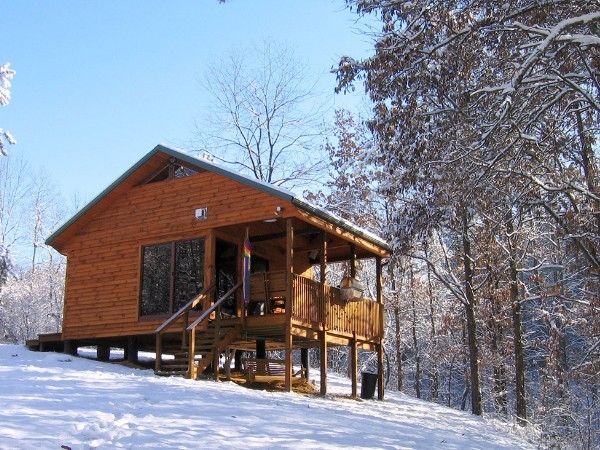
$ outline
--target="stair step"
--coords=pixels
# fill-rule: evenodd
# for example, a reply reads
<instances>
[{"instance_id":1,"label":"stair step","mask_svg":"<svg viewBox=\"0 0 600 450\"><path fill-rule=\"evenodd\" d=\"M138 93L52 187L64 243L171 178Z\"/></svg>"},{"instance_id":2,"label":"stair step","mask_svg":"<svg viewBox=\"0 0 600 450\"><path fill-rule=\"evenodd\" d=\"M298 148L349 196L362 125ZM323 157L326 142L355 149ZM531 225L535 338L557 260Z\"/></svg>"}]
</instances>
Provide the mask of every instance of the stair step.
<instances>
[{"instance_id":1,"label":"stair step","mask_svg":"<svg viewBox=\"0 0 600 450\"><path fill-rule=\"evenodd\" d=\"M204 371L213 361L213 352L216 346L219 351L224 350L233 340L239 332L241 325L237 324L221 325L217 334L214 324L210 324L207 330L197 331L194 343L194 357L196 368L193 372L195 377L200 376ZM162 376L182 376L189 377L188 367L189 361L188 355L189 348L170 341L170 343L162 346L162 354L173 355L173 358L163 359L160 364L161 369L155 373Z\"/></svg>"},{"instance_id":2,"label":"stair step","mask_svg":"<svg viewBox=\"0 0 600 450\"><path fill-rule=\"evenodd\" d=\"M172 359L162 360L161 363L163 365L170 365L168 366L176 365L187 364L188 359L187 357L185 358L176 359Z\"/></svg>"},{"instance_id":3,"label":"stair step","mask_svg":"<svg viewBox=\"0 0 600 450\"><path fill-rule=\"evenodd\" d=\"M166 371L162 370L154 373L159 376L180 376L185 377L187 374L187 370L183 371Z\"/></svg>"}]
</instances>

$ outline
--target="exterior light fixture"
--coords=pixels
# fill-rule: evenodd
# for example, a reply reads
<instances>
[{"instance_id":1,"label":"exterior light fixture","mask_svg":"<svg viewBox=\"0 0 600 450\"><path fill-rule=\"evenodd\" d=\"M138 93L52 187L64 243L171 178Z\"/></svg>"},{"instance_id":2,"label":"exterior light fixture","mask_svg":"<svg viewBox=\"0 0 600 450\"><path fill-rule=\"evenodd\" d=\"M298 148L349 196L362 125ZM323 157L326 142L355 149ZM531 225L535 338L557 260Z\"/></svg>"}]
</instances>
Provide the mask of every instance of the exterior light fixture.
<instances>
[{"instance_id":1,"label":"exterior light fixture","mask_svg":"<svg viewBox=\"0 0 600 450\"><path fill-rule=\"evenodd\" d=\"M364 286L360 281L355 278L349 277L344 277L340 283L340 299L348 302L355 301L359 301L363 299Z\"/></svg>"},{"instance_id":2,"label":"exterior light fixture","mask_svg":"<svg viewBox=\"0 0 600 450\"><path fill-rule=\"evenodd\" d=\"M206 207L202 207L204 208L199 208L195 209L195 216L196 220L206 220L207 218L207 212L208 208Z\"/></svg>"}]
</instances>

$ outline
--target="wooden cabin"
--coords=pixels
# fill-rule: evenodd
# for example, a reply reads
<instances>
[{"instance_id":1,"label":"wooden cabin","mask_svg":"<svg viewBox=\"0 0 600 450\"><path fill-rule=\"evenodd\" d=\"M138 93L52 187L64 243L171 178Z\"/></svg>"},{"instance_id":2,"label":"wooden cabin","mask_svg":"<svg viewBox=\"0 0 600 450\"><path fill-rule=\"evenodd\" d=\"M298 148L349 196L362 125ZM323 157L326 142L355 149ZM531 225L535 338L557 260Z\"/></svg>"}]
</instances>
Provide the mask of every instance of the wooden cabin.
<instances>
[{"instance_id":1,"label":"wooden cabin","mask_svg":"<svg viewBox=\"0 0 600 450\"><path fill-rule=\"evenodd\" d=\"M195 379L209 369L217 377L219 355L245 352L256 357L243 360L250 377L276 373L284 379L286 389L290 391L295 373L292 364L293 351L300 349L302 364L308 369L307 348L319 348L321 361L321 393L326 393L327 351L330 346L347 346L352 349L353 396L356 396L358 348L378 352L378 398L383 399L383 311L381 282L382 260L390 255L390 247L379 238L281 188L236 173L160 144L48 238L46 242L68 258L62 334L41 336L29 344L49 348L59 340L70 353L85 345L97 345L99 358L108 358L111 346L125 348L128 359L135 361L139 350L156 351L156 373L163 374L179 373ZM374 259L375 298L365 298L351 290L356 287L356 260L367 258ZM326 273L328 263L347 261L349 269L346 287L341 289L314 279L313 272ZM274 360L266 357L271 350L279 350L284 359Z\"/></svg>"}]
</instances>

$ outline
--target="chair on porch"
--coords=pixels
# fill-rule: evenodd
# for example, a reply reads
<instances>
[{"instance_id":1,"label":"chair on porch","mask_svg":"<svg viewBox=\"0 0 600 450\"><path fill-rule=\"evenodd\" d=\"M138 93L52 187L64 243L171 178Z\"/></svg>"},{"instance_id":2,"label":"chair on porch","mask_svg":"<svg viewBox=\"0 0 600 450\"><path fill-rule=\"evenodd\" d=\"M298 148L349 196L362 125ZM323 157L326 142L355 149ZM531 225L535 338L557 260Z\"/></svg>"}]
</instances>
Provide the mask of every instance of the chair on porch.
<instances>
[{"instance_id":1,"label":"chair on porch","mask_svg":"<svg viewBox=\"0 0 600 450\"><path fill-rule=\"evenodd\" d=\"M267 277L266 282L266 286L268 290L267 295L268 300L267 309L269 313L281 313L285 312L287 291L286 284L286 275L284 271L278 271L276 272L270 272L266 273Z\"/></svg>"}]
</instances>

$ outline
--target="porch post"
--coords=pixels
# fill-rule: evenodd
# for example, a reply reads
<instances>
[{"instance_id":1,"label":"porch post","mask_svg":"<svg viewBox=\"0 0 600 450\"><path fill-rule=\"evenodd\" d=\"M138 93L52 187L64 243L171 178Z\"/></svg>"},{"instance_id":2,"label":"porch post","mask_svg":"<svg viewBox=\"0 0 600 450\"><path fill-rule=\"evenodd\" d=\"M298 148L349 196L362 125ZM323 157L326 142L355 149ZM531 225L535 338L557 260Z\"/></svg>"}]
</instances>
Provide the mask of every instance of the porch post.
<instances>
[{"instance_id":1,"label":"porch post","mask_svg":"<svg viewBox=\"0 0 600 450\"><path fill-rule=\"evenodd\" d=\"M356 275L356 248L355 244L350 244L350 277L355 279Z\"/></svg>"},{"instance_id":2,"label":"porch post","mask_svg":"<svg viewBox=\"0 0 600 450\"><path fill-rule=\"evenodd\" d=\"M208 287L214 282L216 282L216 273L215 269L216 257L216 237L212 229L209 231L205 241L204 283L204 287ZM202 302L202 309L207 310L211 305L211 300L208 294Z\"/></svg>"},{"instance_id":3,"label":"porch post","mask_svg":"<svg viewBox=\"0 0 600 450\"><path fill-rule=\"evenodd\" d=\"M307 381L309 379L310 371L310 362L309 349L305 347L301 348L301 363L302 367L304 370L304 377Z\"/></svg>"},{"instance_id":4,"label":"porch post","mask_svg":"<svg viewBox=\"0 0 600 450\"><path fill-rule=\"evenodd\" d=\"M321 273L320 278L321 317L322 323L322 327L320 347L320 363L321 367L320 378L320 395L326 395L327 391L327 373L328 369L327 360L327 323L328 305L325 288L326 282L327 250L327 233L322 231L321 253L322 254L320 268Z\"/></svg>"},{"instance_id":5,"label":"porch post","mask_svg":"<svg viewBox=\"0 0 600 450\"><path fill-rule=\"evenodd\" d=\"M351 361L351 371L352 389L351 398L357 398L358 368L358 347L357 343L356 332L353 332L353 337L351 341L350 353Z\"/></svg>"},{"instance_id":6,"label":"porch post","mask_svg":"<svg viewBox=\"0 0 600 450\"><path fill-rule=\"evenodd\" d=\"M128 336L127 340L126 357L127 361L133 363L138 363L138 342L136 336Z\"/></svg>"},{"instance_id":7,"label":"porch post","mask_svg":"<svg viewBox=\"0 0 600 450\"><path fill-rule=\"evenodd\" d=\"M327 351L328 353L327 340L327 333L324 324L320 333L321 342L320 343L320 363L321 367L320 378L320 395L327 395L327 362L328 358Z\"/></svg>"},{"instance_id":8,"label":"porch post","mask_svg":"<svg viewBox=\"0 0 600 450\"><path fill-rule=\"evenodd\" d=\"M293 250L294 246L294 235L293 218L288 218L286 222L286 297L285 312L286 316L285 337L285 365L286 369L285 376L285 391L292 392L293 352L293 342L291 322L292 316L292 310L294 301L293 294L294 254Z\"/></svg>"},{"instance_id":9,"label":"porch post","mask_svg":"<svg viewBox=\"0 0 600 450\"><path fill-rule=\"evenodd\" d=\"M384 400L384 355L383 351L384 315L384 310L382 290L382 258L378 256L376 259L376 293L377 299L376 299L380 306L380 314L377 319L379 322L378 327L380 335L378 339L377 349L378 357L378 400Z\"/></svg>"}]
</instances>

